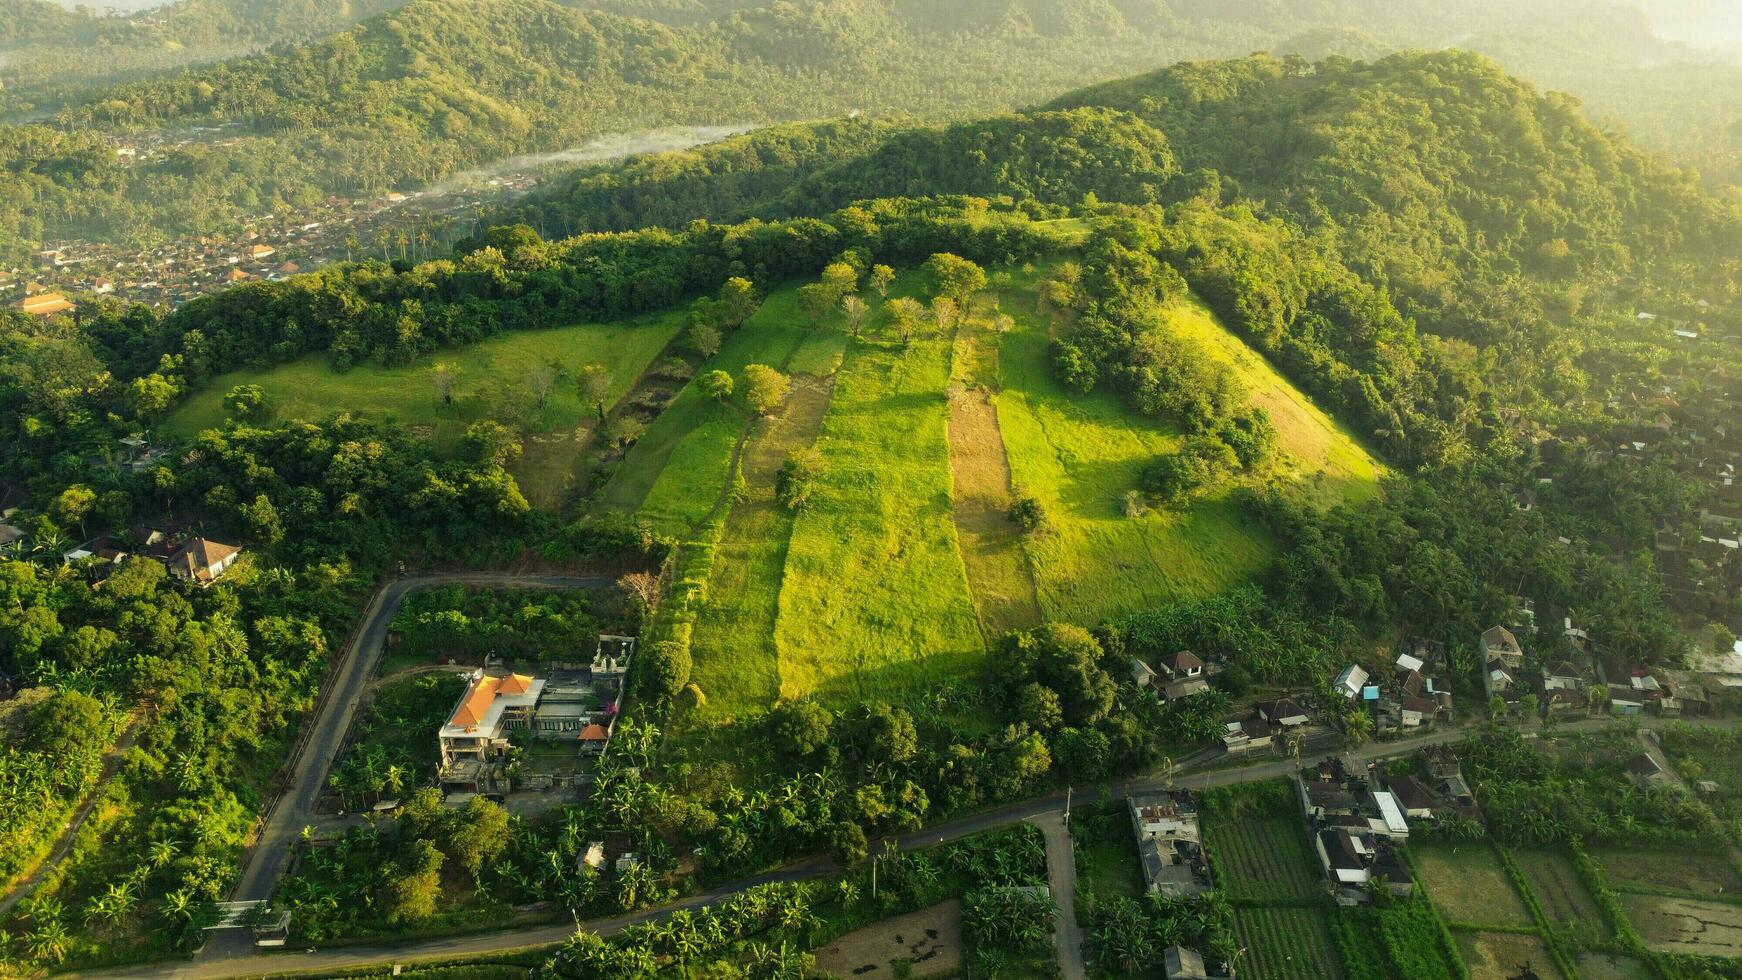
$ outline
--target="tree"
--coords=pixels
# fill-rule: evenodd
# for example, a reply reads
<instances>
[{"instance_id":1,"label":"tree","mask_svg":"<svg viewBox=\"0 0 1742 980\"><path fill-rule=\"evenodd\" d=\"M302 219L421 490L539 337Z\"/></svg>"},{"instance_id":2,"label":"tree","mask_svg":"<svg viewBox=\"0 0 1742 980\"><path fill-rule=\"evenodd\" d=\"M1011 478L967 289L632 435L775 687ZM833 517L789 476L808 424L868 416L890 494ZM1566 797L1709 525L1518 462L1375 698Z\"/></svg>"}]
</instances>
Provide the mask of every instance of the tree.
<instances>
[{"instance_id":1,"label":"tree","mask_svg":"<svg viewBox=\"0 0 1742 980\"><path fill-rule=\"evenodd\" d=\"M812 448L805 448L790 453L776 476L775 489L777 500L790 510L799 510L809 502L816 490L824 470L825 463L821 453Z\"/></svg>"},{"instance_id":2,"label":"tree","mask_svg":"<svg viewBox=\"0 0 1742 980\"><path fill-rule=\"evenodd\" d=\"M690 650L684 643L668 640L652 643L640 656L643 690L646 696L660 704L671 703L682 693L689 682L693 664Z\"/></svg>"},{"instance_id":3,"label":"tree","mask_svg":"<svg viewBox=\"0 0 1742 980\"><path fill-rule=\"evenodd\" d=\"M842 311L847 321L851 336L856 340L860 338L863 327L870 313L870 307L863 298L857 295L847 295L842 300Z\"/></svg>"},{"instance_id":4,"label":"tree","mask_svg":"<svg viewBox=\"0 0 1742 980\"><path fill-rule=\"evenodd\" d=\"M753 284L747 279L740 277L732 277L723 284L719 293L719 302L722 322L729 329L737 329L753 315L759 304Z\"/></svg>"},{"instance_id":5,"label":"tree","mask_svg":"<svg viewBox=\"0 0 1742 980\"><path fill-rule=\"evenodd\" d=\"M229 389L224 398L226 408L234 418L245 420L259 418L264 415L269 405L269 400L264 390L259 385L248 384L235 386Z\"/></svg>"},{"instance_id":6,"label":"tree","mask_svg":"<svg viewBox=\"0 0 1742 980\"><path fill-rule=\"evenodd\" d=\"M626 574L617 580L618 587L647 614L651 614L657 607L662 589L662 584L658 576L643 570Z\"/></svg>"},{"instance_id":7,"label":"tree","mask_svg":"<svg viewBox=\"0 0 1742 980\"><path fill-rule=\"evenodd\" d=\"M467 428L463 442L470 457L480 463L501 468L520 456L523 450L520 436L514 431L493 420L485 419L473 423Z\"/></svg>"},{"instance_id":8,"label":"tree","mask_svg":"<svg viewBox=\"0 0 1742 980\"><path fill-rule=\"evenodd\" d=\"M691 347L699 353L704 360L712 358L720 349L722 342L722 334L718 329L708 323L697 323L690 328L689 335L689 342Z\"/></svg>"},{"instance_id":9,"label":"tree","mask_svg":"<svg viewBox=\"0 0 1742 980\"><path fill-rule=\"evenodd\" d=\"M500 856L508 844L509 815L503 807L482 796L474 796L458 814L449 814L450 826L445 841L452 856L475 882L484 865Z\"/></svg>"},{"instance_id":10,"label":"tree","mask_svg":"<svg viewBox=\"0 0 1742 980\"><path fill-rule=\"evenodd\" d=\"M1519 709L1521 719L1526 722L1532 722L1538 720L1540 716L1540 698L1534 693L1528 693L1519 699Z\"/></svg>"},{"instance_id":11,"label":"tree","mask_svg":"<svg viewBox=\"0 0 1742 980\"><path fill-rule=\"evenodd\" d=\"M763 415L770 415L783 404L790 390L790 378L771 367L761 364L751 364L746 367L743 374L745 398L752 410Z\"/></svg>"},{"instance_id":12,"label":"tree","mask_svg":"<svg viewBox=\"0 0 1742 980\"><path fill-rule=\"evenodd\" d=\"M97 502L97 494L90 487L80 484L75 484L66 488L55 498L50 508L50 514L56 523L63 527L76 526L82 527L83 523Z\"/></svg>"},{"instance_id":13,"label":"tree","mask_svg":"<svg viewBox=\"0 0 1742 980\"><path fill-rule=\"evenodd\" d=\"M431 367L431 383L444 404L449 405L453 404L453 395L460 373L459 367L451 362L438 362Z\"/></svg>"},{"instance_id":14,"label":"tree","mask_svg":"<svg viewBox=\"0 0 1742 980\"><path fill-rule=\"evenodd\" d=\"M884 306L884 315L887 322L904 345L911 342L914 330L924 316L925 308L916 300L910 297L899 297L886 302Z\"/></svg>"},{"instance_id":15,"label":"tree","mask_svg":"<svg viewBox=\"0 0 1742 980\"><path fill-rule=\"evenodd\" d=\"M1036 498L1028 494L1019 494L1012 503L1008 512L1009 520L1025 533L1030 533L1037 530L1044 524L1045 518L1042 506Z\"/></svg>"},{"instance_id":16,"label":"tree","mask_svg":"<svg viewBox=\"0 0 1742 980\"><path fill-rule=\"evenodd\" d=\"M601 422L605 419L605 403L611 393L612 379L609 370L600 364L590 364L581 368L576 375L576 384L583 400L594 404L597 417Z\"/></svg>"},{"instance_id":17,"label":"tree","mask_svg":"<svg viewBox=\"0 0 1742 980\"><path fill-rule=\"evenodd\" d=\"M718 402L723 403L727 401L732 397L735 387L733 379L730 374L722 370L712 370L702 376L698 381L699 391Z\"/></svg>"},{"instance_id":18,"label":"tree","mask_svg":"<svg viewBox=\"0 0 1742 980\"><path fill-rule=\"evenodd\" d=\"M277 510L265 493L256 496L253 502L242 507L240 515L251 537L265 547L275 546L282 541L284 534L284 525Z\"/></svg>"},{"instance_id":19,"label":"tree","mask_svg":"<svg viewBox=\"0 0 1742 980\"><path fill-rule=\"evenodd\" d=\"M973 296L987 287L988 277L982 268L970 260L948 253L937 253L926 261L924 268L930 282L934 296L942 296L953 300L964 308L968 306Z\"/></svg>"},{"instance_id":20,"label":"tree","mask_svg":"<svg viewBox=\"0 0 1742 980\"><path fill-rule=\"evenodd\" d=\"M409 924L425 920L434 916L441 890L440 870L446 858L430 840L419 839L412 842L410 855L404 867L391 865L383 871L387 886L384 908L388 921L395 924Z\"/></svg>"},{"instance_id":21,"label":"tree","mask_svg":"<svg viewBox=\"0 0 1742 980\"><path fill-rule=\"evenodd\" d=\"M625 414L612 419L606 427L606 434L610 441L620 449L626 449L637 441L645 431L647 423L637 416Z\"/></svg>"},{"instance_id":22,"label":"tree","mask_svg":"<svg viewBox=\"0 0 1742 980\"><path fill-rule=\"evenodd\" d=\"M960 308L955 300L944 296L934 297L930 305L932 318L942 332L947 333L954 328L958 321L960 312Z\"/></svg>"},{"instance_id":23,"label":"tree","mask_svg":"<svg viewBox=\"0 0 1742 980\"><path fill-rule=\"evenodd\" d=\"M995 662L1001 663L1011 683L1018 686L1033 680L1058 694L1064 722L1074 726L1095 724L1111 710L1116 692L1116 683L1100 665L1103 652L1101 646L1089 632L1073 625L1050 622L1029 632L1008 634L1001 642L1001 655Z\"/></svg>"},{"instance_id":24,"label":"tree","mask_svg":"<svg viewBox=\"0 0 1742 980\"><path fill-rule=\"evenodd\" d=\"M1059 726L1064 719L1058 693L1038 683L1030 682L1019 689L1016 702L1017 716L1040 731L1049 731Z\"/></svg>"},{"instance_id":25,"label":"tree","mask_svg":"<svg viewBox=\"0 0 1742 980\"><path fill-rule=\"evenodd\" d=\"M897 276L891 266L878 264L871 269L870 282L873 289L877 292L880 299L887 299L888 291Z\"/></svg>"},{"instance_id":26,"label":"tree","mask_svg":"<svg viewBox=\"0 0 1742 980\"><path fill-rule=\"evenodd\" d=\"M813 328L821 322L822 317L832 309L837 301L837 296L830 287L822 283L806 284L798 290L798 299L800 308Z\"/></svg>"},{"instance_id":27,"label":"tree","mask_svg":"<svg viewBox=\"0 0 1742 980\"><path fill-rule=\"evenodd\" d=\"M542 410L548 403L549 398L554 391L559 374L558 365L545 359L528 366L523 379L523 383L532 395L538 407Z\"/></svg>"},{"instance_id":28,"label":"tree","mask_svg":"<svg viewBox=\"0 0 1742 980\"><path fill-rule=\"evenodd\" d=\"M860 272L851 263L838 261L826 266L822 273L820 283L829 291L832 305L848 294L856 291L859 287Z\"/></svg>"},{"instance_id":29,"label":"tree","mask_svg":"<svg viewBox=\"0 0 1742 980\"><path fill-rule=\"evenodd\" d=\"M842 820L835 823L830 830L830 842L831 854L837 865L844 869L852 868L865 860L868 854L868 841L864 831L857 823Z\"/></svg>"},{"instance_id":30,"label":"tree","mask_svg":"<svg viewBox=\"0 0 1742 980\"><path fill-rule=\"evenodd\" d=\"M818 703L807 699L780 702L768 715L767 724L772 747L777 754L794 762L802 764L819 761L819 757L831 754L835 747L832 739L833 713Z\"/></svg>"}]
</instances>

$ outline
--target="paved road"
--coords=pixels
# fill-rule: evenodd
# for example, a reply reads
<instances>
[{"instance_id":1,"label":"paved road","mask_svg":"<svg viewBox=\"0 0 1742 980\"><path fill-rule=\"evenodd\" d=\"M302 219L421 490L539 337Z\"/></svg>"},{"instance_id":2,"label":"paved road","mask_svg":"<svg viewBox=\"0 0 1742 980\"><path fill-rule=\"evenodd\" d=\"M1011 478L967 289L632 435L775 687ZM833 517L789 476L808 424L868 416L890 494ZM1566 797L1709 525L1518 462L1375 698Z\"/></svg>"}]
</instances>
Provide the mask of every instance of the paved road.
<instances>
[{"instance_id":1,"label":"paved road","mask_svg":"<svg viewBox=\"0 0 1742 980\"><path fill-rule=\"evenodd\" d=\"M1083 980L1086 974L1082 950L1082 936L1074 905L1076 878L1074 845L1067 826L1064 811L1048 812L1029 821L1042 830L1046 843L1049 885L1052 896L1058 907L1054 936L1062 980Z\"/></svg>"},{"instance_id":2,"label":"paved road","mask_svg":"<svg viewBox=\"0 0 1742 980\"><path fill-rule=\"evenodd\" d=\"M352 723L356 707L368 687L384 647L391 619L406 595L416 591L453 584L559 590L610 586L613 579L589 577L577 578L499 573L471 573L394 579L379 589L366 609L321 697L309 736L293 762L290 782L269 813L231 897L235 901L263 901L271 898L292 847L304 827L314 822L314 807L324 789L330 769ZM199 958L223 960L256 953L247 929L215 931Z\"/></svg>"},{"instance_id":3,"label":"paved road","mask_svg":"<svg viewBox=\"0 0 1742 980\"><path fill-rule=\"evenodd\" d=\"M312 953L268 952L246 945L229 958L205 957L195 963L165 964L94 975L121 978L191 980L279 975L306 976L356 968L480 956L561 943L577 930L569 925L538 925L405 944L321 949ZM1066 801L1065 790L1048 796L1012 804L894 838L901 850L923 849L1025 821L1033 821L1061 811ZM764 883L811 880L837 873L831 862L819 856L764 875L727 884L669 906L620 917L583 923L581 927L607 937L631 925L666 919L673 911L717 903L724 897ZM1170 788L1197 789L1273 779L1294 773L1298 767L1293 759L1281 759L1166 779L1147 776L1113 785L1115 797ZM1473 730L1459 727L1389 742L1373 742L1337 755L1363 763L1413 753L1427 747L1465 739ZM1557 732L1595 731L1613 723L1610 718L1596 718L1557 725ZM1742 723L1742 718L1695 722L1729 728ZM1075 788L1076 796L1098 793L1098 785ZM1302 765L1315 767L1321 758L1302 759Z\"/></svg>"},{"instance_id":4,"label":"paved road","mask_svg":"<svg viewBox=\"0 0 1742 980\"><path fill-rule=\"evenodd\" d=\"M105 792L127 753L132 747L144 722L142 717L130 722L115 743L105 754L98 780L75 810L48 855L12 892L0 901L0 917L30 894L52 869L56 867L68 854L77 834Z\"/></svg>"}]
</instances>

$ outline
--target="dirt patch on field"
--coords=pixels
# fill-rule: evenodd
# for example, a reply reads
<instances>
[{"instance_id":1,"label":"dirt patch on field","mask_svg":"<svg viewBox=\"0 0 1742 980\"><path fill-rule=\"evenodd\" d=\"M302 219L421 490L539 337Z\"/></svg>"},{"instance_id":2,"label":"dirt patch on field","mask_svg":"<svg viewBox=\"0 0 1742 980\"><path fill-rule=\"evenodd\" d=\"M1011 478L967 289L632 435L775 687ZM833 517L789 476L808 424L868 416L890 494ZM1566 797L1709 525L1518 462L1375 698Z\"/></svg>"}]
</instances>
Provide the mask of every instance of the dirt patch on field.
<instances>
[{"instance_id":1,"label":"dirt patch on field","mask_svg":"<svg viewBox=\"0 0 1742 980\"><path fill-rule=\"evenodd\" d=\"M956 972L961 963L960 901L952 900L920 911L883 921L848 934L815 951L817 970L821 973L845 978L864 977L877 978L894 976L894 963L911 964L911 976L922 977Z\"/></svg>"},{"instance_id":2,"label":"dirt patch on field","mask_svg":"<svg viewBox=\"0 0 1742 980\"><path fill-rule=\"evenodd\" d=\"M1648 946L1661 951L1711 956L1735 956L1742 953L1742 906L1691 899L1632 894L1622 894L1621 900L1627 916Z\"/></svg>"},{"instance_id":3,"label":"dirt patch on field","mask_svg":"<svg viewBox=\"0 0 1742 980\"><path fill-rule=\"evenodd\" d=\"M1460 931L1455 934L1458 946L1468 968L1471 980L1508 980L1519 975L1528 967L1541 978L1559 978L1563 975L1554 965L1548 948L1541 938L1532 934L1524 934Z\"/></svg>"},{"instance_id":4,"label":"dirt patch on field","mask_svg":"<svg viewBox=\"0 0 1742 980\"><path fill-rule=\"evenodd\" d=\"M1032 576L1019 530L1008 517L1012 499L1010 470L995 409L985 389L966 390L950 398L949 444L954 487L952 512L970 585L985 636L993 638L1011 629L1034 627L1041 619Z\"/></svg>"}]
</instances>

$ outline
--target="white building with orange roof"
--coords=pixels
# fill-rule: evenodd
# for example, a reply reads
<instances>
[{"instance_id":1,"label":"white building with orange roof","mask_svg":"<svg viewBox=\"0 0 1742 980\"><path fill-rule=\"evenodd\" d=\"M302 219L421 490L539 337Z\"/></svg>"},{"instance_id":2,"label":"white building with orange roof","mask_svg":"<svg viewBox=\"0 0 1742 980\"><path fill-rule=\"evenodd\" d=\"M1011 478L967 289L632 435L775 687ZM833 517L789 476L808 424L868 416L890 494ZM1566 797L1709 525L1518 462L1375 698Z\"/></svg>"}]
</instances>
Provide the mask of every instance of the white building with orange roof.
<instances>
[{"instance_id":1,"label":"white building with orange roof","mask_svg":"<svg viewBox=\"0 0 1742 980\"><path fill-rule=\"evenodd\" d=\"M487 675L481 670L475 672L449 719L439 732L439 744L444 770L464 761L486 762L506 751L508 744L506 734L509 729L528 727L546 682L521 674L512 674L502 677Z\"/></svg>"}]
</instances>

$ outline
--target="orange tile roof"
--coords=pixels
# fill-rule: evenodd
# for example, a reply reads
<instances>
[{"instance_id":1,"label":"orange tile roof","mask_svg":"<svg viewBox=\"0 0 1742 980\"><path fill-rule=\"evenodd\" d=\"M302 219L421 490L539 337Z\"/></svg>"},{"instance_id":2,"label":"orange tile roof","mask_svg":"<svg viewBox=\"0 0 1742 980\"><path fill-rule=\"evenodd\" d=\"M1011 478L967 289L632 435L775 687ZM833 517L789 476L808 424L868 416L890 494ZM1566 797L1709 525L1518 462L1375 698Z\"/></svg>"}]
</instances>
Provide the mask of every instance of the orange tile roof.
<instances>
[{"instance_id":1,"label":"orange tile roof","mask_svg":"<svg viewBox=\"0 0 1742 980\"><path fill-rule=\"evenodd\" d=\"M75 304L68 300L60 293L41 293L26 299L21 306L23 312L34 315L47 316L67 311L75 308Z\"/></svg>"},{"instance_id":2,"label":"orange tile roof","mask_svg":"<svg viewBox=\"0 0 1742 980\"><path fill-rule=\"evenodd\" d=\"M499 678L485 676L475 680L449 722L450 726L471 729L481 724L496 696L500 682Z\"/></svg>"},{"instance_id":3,"label":"orange tile roof","mask_svg":"<svg viewBox=\"0 0 1742 980\"><path fill-rule=\"evenodd\" d=\"M505 695L514 695L523 694L530 690L533 679L529 675L511 674L501 680L498 693Z\"/></svg>"},{"instance_id":4,"label":"orange tile roof","mask_svg":"<svg viewBox=\"0 0 1742 980\"><path fill-rule=\"evenodd\" d=\"M607 729L600 725L595 723L587 726L580 732L579 739L585 741L604 741L608 739L609 733Z\"/></svg>"}]
</instances>

